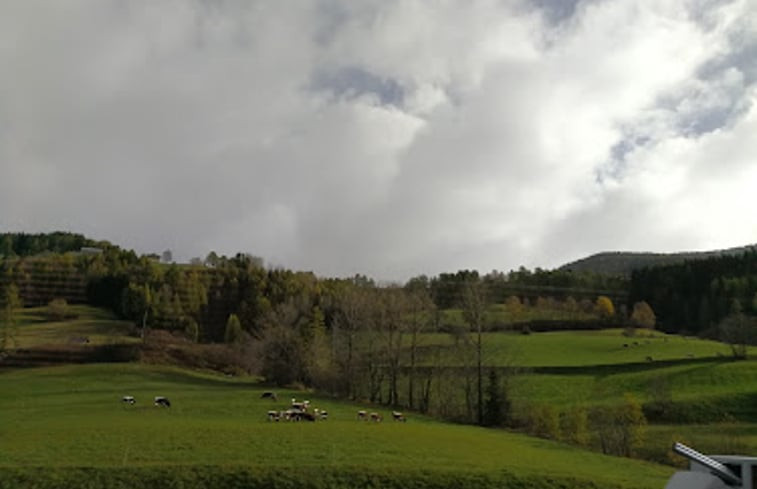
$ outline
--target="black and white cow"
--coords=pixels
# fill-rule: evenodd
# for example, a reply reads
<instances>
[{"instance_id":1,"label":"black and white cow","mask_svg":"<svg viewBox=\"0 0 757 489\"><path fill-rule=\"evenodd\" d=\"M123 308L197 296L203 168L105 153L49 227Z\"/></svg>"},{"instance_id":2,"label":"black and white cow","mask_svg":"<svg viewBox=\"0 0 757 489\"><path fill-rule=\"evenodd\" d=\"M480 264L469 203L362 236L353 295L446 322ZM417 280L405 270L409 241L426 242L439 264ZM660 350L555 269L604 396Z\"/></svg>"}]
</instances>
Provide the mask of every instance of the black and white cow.
<instances>
[{"instance_id":1,"label":"black and white cow","mask_svg":"<svg viewBox=\"0 0 757 489\"><path fill-rule=\"evenodd\" d=\"M274 421L278 422L279 421L281 417L281 413L279 411L273 410L269 410L267 414L268 421Z\"/></svg>"},{"instance_id":2,"label":"black and white cow","mask_svg":"<svg viewBox=\"0 0 757 489\"><path fill-rule=\"evenodd\" d=\"M135 398L132 396L123 396L122 398L122 402L126 404L134 405L136 402Z\"/></svg>"},{"instance_id":3,"label":"black and white cow","mask_svg":"<svg viewBox=\"0 0 757 489\"><path fill-rule=\"evenodd\" d=\"M291 403L291 408L296 410L303 411L308 411L310 403L310 401L308 400L303 400L302 402L298 402L295 398L292 398Z\"/></svg>"},{"instance_id":4,"label":"black and white cow","mask_svg":"<svg viewBox=\"0 0 757 489\"><path fill-rule=\"evenodd\" d=\"M155 406L166 407L170 408L171 404L168 398L160 396L156 396L154 399L154 404Z\"/></svg>"}]
</instances>

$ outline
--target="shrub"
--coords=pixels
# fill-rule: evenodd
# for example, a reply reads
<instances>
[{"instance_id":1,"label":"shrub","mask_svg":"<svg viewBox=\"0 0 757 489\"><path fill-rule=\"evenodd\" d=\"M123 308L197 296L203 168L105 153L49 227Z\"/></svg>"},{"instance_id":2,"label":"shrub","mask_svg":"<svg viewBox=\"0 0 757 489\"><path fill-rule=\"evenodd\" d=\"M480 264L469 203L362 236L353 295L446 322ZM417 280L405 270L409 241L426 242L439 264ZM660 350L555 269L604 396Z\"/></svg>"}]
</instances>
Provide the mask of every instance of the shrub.
<instances>
[{"instance_id":1,"label":"shrub","mask_svg":"<svg viewBox=\"0 0 757 489\"><path fill-rule=\"evenodd\" d=\"M529 434L543 438L556 440L560 438L560 419L558 411L551 405L542 404L531 406L525 417L525 426L526 430Z\"/></svg>"},{"instance_id":2,"label":"shrub","mask_svg":"<svg viewBox=\"0 0 757 489\"><path fill-rule=\"evenodd\" d=\"M61 321L67 319L74 319L79 316L71 310L66 300L61 298L56 298L49 302L46 309L45 314L50 321Z\"/></svg>"},{"instance_id":3,"label":"shrub","mask_svg":"<svg viewBox=\"0 0 757 489\"><path fill-rule=\"evenodd\" d=\"M622 404L613 406L600 406L593 409L591 413L591 424L602 452L608 454L630 457L643 441L645 428L647 423L640 402L630 394L626 394Z\"/></svg>"},{"instance_id":4,"label":"shrub","mask_svg":"<svg viewBox=\"0 0 757 489\"><path fill-rule=\"evenodd\" d=\"M560 419L560 429L562 436L562 440L568 443L579 446L587 446L589 442L588 415L588 411L584 406L578 405L563 413Z\"/></svg>"}]
</instances>

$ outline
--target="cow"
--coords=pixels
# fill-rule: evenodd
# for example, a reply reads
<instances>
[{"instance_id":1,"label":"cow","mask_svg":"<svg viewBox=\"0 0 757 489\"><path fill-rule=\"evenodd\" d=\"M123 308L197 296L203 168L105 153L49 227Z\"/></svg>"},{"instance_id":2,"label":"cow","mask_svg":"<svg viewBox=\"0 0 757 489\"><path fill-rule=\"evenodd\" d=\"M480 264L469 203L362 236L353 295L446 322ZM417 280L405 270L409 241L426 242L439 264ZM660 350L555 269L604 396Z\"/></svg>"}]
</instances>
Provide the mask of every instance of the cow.
<instances>
[{"instance_id":1,"label":"cow","mask_svg":"<svg viewBox=\"0 0 757 489\"><path fill-rule=\"evenodd\" d=\"M359 410L357 413L357 419L360 420L366 420L367 418L367 412L364 410Z\"/></svg>"},{"instance_id":2,"label":"cow","mask_svg":"<svg viewBox=\"0 0 757 489\"><path fill-rule=\"evenodd\" d=\"M284 415L284 419L288 421L300 421L302 418L303 411L302 411L298 409L288 409L283 413Z\"/></svg>"},{"instance_id":3,"label":"cow","mask_svg":"<svg viewBox=\"0 0 757 489\"><path fill-rule=\"evenodd\" d=\"M165 397L160 396L156 396L154 399L154 405L157 406L170 408L171 404L169 400Z\"/></svg>"},{"instance_id":4,"label":"cow","mask_svg":"<svg viewBox=\"0 0 757 489\"><path fill-rule=\"evenodd\" d=\"M268 419L269 423L271 421L279 421L282 414L278 411L273 410L269 410L267 414Z\"/></svg>"},{"instance_id":5,"label":"cow","mask_svg":"<svg viewBox=\"0 0 757 489\"><path fill-rule=\"evenodd\" d=\"M376 412L372 412L369 414L371 421L377 422L381 422L383 420L383 416L380 414Z\"/></svg>"},{"instance_id":6,"label":"cow","mask_svg":"<svg viewBox=\"0 0 757 489\"><path fill-rule=\"evenodd\" d=\"M393 420L396 421L406 422L406 419L403 413L395 411L393 411L392 414Z\"/></svg>"},{"instance_id":7,"label":"cow","mask_svg":"<svg viewBox=\"0 0 757 489\"><path fill-rule=\"evenodd\" d=\"M314 422L316 421L316 417L313 413L309 413L309 412L304 411L299 414L299 419L302 420Z\"/></svg>"},{"instance_id":8,"label":"cow","mask_svg":"<svg viewBox=\"0 0 757 489\"><path fill-rule=\"evenodd\" d=\"M261 399L268 398L274 401L278 401L276 393L271 391L265 391L267 392L263 392L260 397Z\"/></svg>"},{"instance_id":9,"label":"cow","mask_svg":"<svg viewBox=\"0 0 757 489\"><path fill-rule=\"evenodd\" d=\"M137 402L133 396L123 396L122 398L122 402L126 404L133 405Z\"/></svg>"},{"instance_id":10,"label":"cow","mask_svg":"<svg viewBox=\"0 0 757 489\"><path fill-rule=\"evenodd\" d=\"M291 403L291 408L294 409L301 411L307 411L309 407L311 401L307 400L303 400L302 402L298 402L295 398L292 398Z\"/></svg>"}]
</instances>

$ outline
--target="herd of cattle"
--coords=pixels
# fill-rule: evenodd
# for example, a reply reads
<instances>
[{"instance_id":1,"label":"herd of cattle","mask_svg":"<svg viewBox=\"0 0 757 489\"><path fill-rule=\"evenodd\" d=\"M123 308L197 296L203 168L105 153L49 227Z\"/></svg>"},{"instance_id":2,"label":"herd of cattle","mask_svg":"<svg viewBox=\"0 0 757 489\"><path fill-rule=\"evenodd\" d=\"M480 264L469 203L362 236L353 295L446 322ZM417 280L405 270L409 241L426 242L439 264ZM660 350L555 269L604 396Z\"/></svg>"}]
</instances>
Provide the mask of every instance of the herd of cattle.
<instances>
[{"instance_id":1,"label":"herd of cattle","mask_svg":"<svg viewBox=\"0 0 757 489\"><path fill-rule=\"evenodd\" d=\"M292 397L290 407L285 410L269 410L267 414L268 421L313 421L320 420L324 421L328 419L328 411L317 408L312 408L309 400L298 401ZM369 412L365 410L359 410L357 413L357 420L379 422L383 421L383 416L377 412ZM171 404L168 398L161 396L156 396L154 399L154 405L160 407L170 408ZM405 422L406 418L402 412L392 411L392 419L395 421ZM277 402L278 399L276 393L271 391L262 393L261 398L267 398ZM122 403L130 405L136 405L136 399L132 396L122 396Z\"/></svg>"},{"instance_id":2,"label":"herd of cattle","mask_svg":"<svg viewBox=\"0 0 757 489\"><path fill-rule=\"evenodd\" d=\"M320 420L324 421L328 419L328 411L321 409L312 407L309 400L298 401L292 397L290 407L284 410L269 410L267 413L267 418L269 422L274 421L315 421ZM380 422L383 420L383 416L377 412L370 412L360 409L357 413L357 420ZM402 412L392 411L392 418L396 421L406 422L406 418ZM275 392L265 392L260 396L275 401L279 400Z\"/></svg>"}]
</instances>

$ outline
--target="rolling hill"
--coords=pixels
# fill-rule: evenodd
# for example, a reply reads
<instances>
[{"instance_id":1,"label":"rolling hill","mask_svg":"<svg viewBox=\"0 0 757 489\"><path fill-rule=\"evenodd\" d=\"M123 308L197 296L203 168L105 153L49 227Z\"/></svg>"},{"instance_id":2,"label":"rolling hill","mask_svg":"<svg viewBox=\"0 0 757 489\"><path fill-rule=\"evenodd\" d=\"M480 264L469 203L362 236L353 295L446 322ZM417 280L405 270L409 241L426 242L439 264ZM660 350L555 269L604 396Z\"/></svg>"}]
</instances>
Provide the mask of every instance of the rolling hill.
<instances>
[{"instance_id":1,"label":"rolling hill","mask_svg":"<svg viewBox=\"0 0 757 489\"><path fill-rule=\"evenodd\" d=\"M559 269L579 272L585 271L603 274L629 276L633 270L654 266L678 264L690 260L701 260L719 256L738 255L755 248L757 245L746 245L748 246L737 247L721 250L694 252L661 253L641 252L602 252L562 265Z\"/></svg>"}]
</instances>

